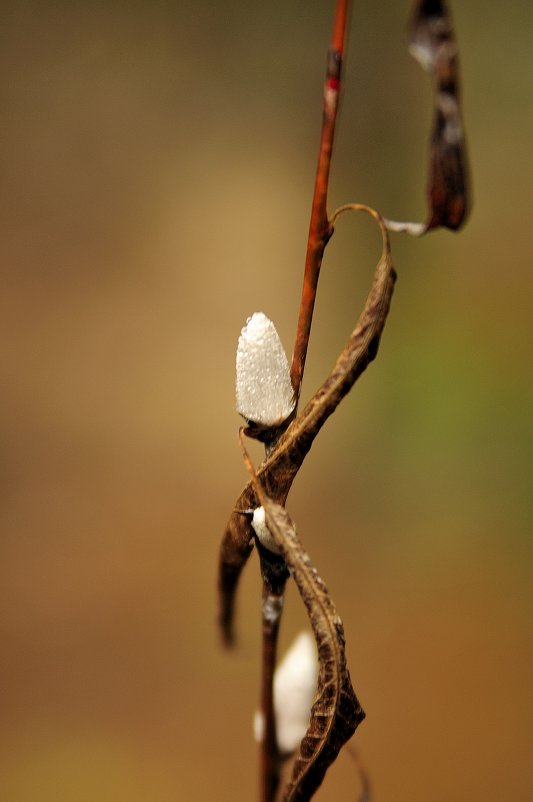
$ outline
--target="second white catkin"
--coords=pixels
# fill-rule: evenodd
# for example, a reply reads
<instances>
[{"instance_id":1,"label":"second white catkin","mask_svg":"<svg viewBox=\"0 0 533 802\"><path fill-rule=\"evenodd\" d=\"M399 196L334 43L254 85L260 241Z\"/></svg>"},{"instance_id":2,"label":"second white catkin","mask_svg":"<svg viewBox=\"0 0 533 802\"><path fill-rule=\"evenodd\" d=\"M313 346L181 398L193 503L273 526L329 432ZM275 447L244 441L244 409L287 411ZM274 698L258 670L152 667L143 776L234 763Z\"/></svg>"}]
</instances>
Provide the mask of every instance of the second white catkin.
<instances>
[{"instance_id":1,"label":"second white catkin","mask_svg":"<svg viewBox=\"0 0 533 802\"><path fill-rule=\"evenodd\" d=\"M307 631L302 631L295 639L275 671L273 688L274 698L274 710L276 721L276 734L279 751L283 754L289 755L297 749L308 728L311 708L316 695L318 676L318 663L314 637ZM263 736L263 723L261 713L256 713L254 720L254 732L256 740L260 742Z\"/></svg>"}]
</instances>

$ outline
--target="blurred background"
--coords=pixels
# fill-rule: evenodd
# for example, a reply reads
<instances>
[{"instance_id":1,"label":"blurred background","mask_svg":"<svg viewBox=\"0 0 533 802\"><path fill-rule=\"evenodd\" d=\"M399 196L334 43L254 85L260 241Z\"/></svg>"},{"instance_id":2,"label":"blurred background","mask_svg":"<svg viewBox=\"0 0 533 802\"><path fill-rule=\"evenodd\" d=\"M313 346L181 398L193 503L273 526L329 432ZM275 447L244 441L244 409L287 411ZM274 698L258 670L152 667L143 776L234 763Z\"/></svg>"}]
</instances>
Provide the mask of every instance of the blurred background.
<instances>
[{"instance_id":1,"label":"blurred background","mask_svg":"<svg viewBox=\"0 0 533 802\"><path fill-rule=\"evenodd\" d=\"M238 417L234 411L234 362L237 337L249 314L261 310L273 319L290 355L295 331L320 124L322 84L334 2L85 2L6 2L2 4L1 362L0 553L0 798L10 802L150 802L257 799L257 754L250 728L258 694L260 585L255 554L246 569L239 597L237 650L229 654L220 649L214 624L217 551L225 522L246 479L237 441ZM399 276L380 355L320 434L287 501L307 549L332 592L345 623L351 677L368 716L353 741L368 770L377 802L532 800L532 509L531 230L533 193L530 2L488 3L475 0L453 6L459 42L474 198L473 214L463 233L437 232L419 241L394 234L393 253ZM427 143L431 118L431 81L406 51L407 2L360 0L353 10L343 103L331 179L330 208L352 200L365 202L396 219L423 219ZM343 217L326 252L302 396L304 402L325 377L359 314L380 249L379 233L369 219ZM356 800L359 786L354 760L343 752L315 799ZM286 648L306 619L291 587L280 641Z\"/></svg>"}]
</instances>

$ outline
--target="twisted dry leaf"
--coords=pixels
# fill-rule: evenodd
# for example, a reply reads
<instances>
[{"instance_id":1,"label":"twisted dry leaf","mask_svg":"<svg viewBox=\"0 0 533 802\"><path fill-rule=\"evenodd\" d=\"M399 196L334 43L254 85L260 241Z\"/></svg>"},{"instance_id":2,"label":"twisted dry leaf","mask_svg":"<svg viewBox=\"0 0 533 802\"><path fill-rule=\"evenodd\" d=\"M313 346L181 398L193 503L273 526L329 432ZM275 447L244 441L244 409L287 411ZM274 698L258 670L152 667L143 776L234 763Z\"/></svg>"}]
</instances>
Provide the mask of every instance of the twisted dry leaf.
<instances>
[{"instance_id":1,"label":"twisted dry leaf","mask_svg":"<svg viewBox=\"0 0 533 802\"><path fill-rule=\"evenodd\" d=\"M243 455L252 476L255 492L264 510L266 523L272 538L290 570L306 608L317 645L319 662L319 671L317 695L311 711L311 719L293 766L292 776L283 793L282 802L308 802L321 783L327 770L336 758L341 748L353 734L365 715L354 692L346 662L344 632L342 623L328 590L312 564L297 535L295 527L285 508L271 500L263 490L243 446Z\"/></svg>"},{"instance_id":2,"label":"twisted dry leaf","mask_svg":"<svg viewBox=\"0 0 533 802\"><path fill-rule=\"evenodd\" d=\"M396 275L392 262L389 239L382 218L368 207L353 205L341 209L332 217L331 226L341 211L355 210L367 212L380 224L383 240L382 254L374 273L372 286L359 320L329 375L301 412L287 428L258 472L259 479L269 497L279 504L284 504L293 481L322 426L376 355L390 306ZM218 620L225 645L232 645L235 595L239 577L253 547L253 530L246 512L259 506L257 494L250 480L237 500L225 530L220 547L218 580L219 606Z\"/></svg>"}]
</instances>

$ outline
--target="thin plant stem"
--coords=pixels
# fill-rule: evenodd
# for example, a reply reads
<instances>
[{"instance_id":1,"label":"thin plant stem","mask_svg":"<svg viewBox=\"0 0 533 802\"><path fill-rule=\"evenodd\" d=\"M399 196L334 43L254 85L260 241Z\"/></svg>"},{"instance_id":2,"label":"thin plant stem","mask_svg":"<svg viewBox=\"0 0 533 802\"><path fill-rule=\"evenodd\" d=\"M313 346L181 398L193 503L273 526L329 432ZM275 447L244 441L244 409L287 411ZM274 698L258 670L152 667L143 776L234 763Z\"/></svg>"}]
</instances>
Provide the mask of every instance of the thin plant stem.
<instances>
[{"instance_id":1,"label":"thin plant stem","mask_svg":"<svg viewBox=\"0 0 533 802\"><path fill-rule=\"evenodd\" d=\"M280 779L280 756L277 744L273 689L273 680L276 663L278 636L283 605L285 588L289 573L285 560L281 556L269 551L258 542L257 546L263 580L262 603L261 607L262 627L261 701L261 712L263 727L260 753L260 802L274 802Z\"/></svg>"},{"instance_id":2,"label":"thin plant stem","mask_svg":"<svg viewBox=\"0 0 533 802\"><path fill-rule=\"evenodd\" d=\"M299 398L305 363L319 276L324 250L333 230L328 219L327 208L327 198L331 159L341 83L341 75L346 35L346 25L350 0L337 0L323 96L323 117L319 153L307 247L300 311L291 369L291 380L296 399ZM280 759L276 738L276 724L273 703L273 682L280 620L283 602L284 585L278 598L273 593L266 578L263 586L261 710L263 718L264 730L261 751L260 798L262 802L274 802L280 778ZM272 617L272 605L276 606L276 615Z\"/></svg>"},{"instance_id":3,"label":"thin plant stem","mask_svg":"<svg viewBox=\"0 0 533 802\"><path fill-rule=\"evenodd\" d=\"M260 796L261 802L273 802L276 796L280 779L280 757L277 744L276 733L276 724L273 694L273 680L276 663L278 637L283 597L273 593L265 580L263 586L262 609L262 664L261 687L261 711L263 723L263 735L261 751L260 784Z\"/></svg>"},{"instance_id":4,"label":"thin plant stem","mask_svg":"<svg viewBox=\"0 0 533 802\"><path fill-rule=\"evenodd\" d=\"M332 233L327 212L327 197L331 160L341 85L342 64L344 56L347 22L350 0L337 0L331 44L329 51L323 97L323 116L319 152L307 246L301 301L291 368L291 380L296 399L299 398L303 376L318 282L324 250Z\"/></svg>"}]
</instances>

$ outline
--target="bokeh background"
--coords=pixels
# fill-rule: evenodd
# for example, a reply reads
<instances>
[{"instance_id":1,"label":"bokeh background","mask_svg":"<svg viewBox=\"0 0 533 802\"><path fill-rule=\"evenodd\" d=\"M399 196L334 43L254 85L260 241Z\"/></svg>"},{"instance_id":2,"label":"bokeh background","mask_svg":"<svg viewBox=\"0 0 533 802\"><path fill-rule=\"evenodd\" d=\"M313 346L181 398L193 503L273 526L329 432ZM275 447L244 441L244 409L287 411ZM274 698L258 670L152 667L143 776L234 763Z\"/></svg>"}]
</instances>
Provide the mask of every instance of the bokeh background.
<instances>
[{"instance_id":1,"label":"bokeh background","mask_svg":"<svg viewBox=\"0 0 533 802\"><path fill-rule=\"evenodd\" d=\"M260 309L274 319L289 354L295 329L319 131L322 82L333 2L214 2L6 2L2 4L1 352L0 651L1 667L0 798L9 802L145 802L256 799L257 756L250 729L258 691L260 582L253 554L239 596L239 645L232 655L220 650L214 626L217 549L226 519L246 477L237 442L238 417L234 411L234 354L239 331L249 314ZM322 431L293 488L288 505L310 554L331 589L345 623L352 677L368 716L354 740L379 802L533 800L532 737L532 387L531 346L533 143L531 3L455 3L475 204L463 233L437 232L420 241L394 235L393 250L399 278L379 357ZM330 208L357 199L401 220L423 218L426 148L431 116L430 81L406 51L407 2L360 0L352 16L346 84L331 183ZM359 314L379 250L379 234L368 219L343 218L326 253L303 390L304 401L324 378ZM356 800L359 782L352 757L343 753L315 799ZM283 648L306 622L294 590L290 590L282 634Z\"/></svg>"}]
</instances>

